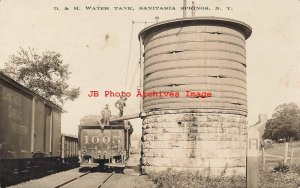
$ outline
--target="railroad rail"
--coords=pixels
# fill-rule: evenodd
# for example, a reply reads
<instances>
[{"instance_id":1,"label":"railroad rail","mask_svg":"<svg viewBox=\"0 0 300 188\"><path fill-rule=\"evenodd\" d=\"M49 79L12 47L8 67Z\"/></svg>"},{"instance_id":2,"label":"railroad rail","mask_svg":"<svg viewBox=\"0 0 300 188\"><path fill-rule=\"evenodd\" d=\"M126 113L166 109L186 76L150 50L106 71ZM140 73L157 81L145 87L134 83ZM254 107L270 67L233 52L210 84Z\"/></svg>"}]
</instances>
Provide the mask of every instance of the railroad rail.
<instances>
[{"instance_id":1,"label":"railroad rail","mask_svg":"<svg viewBox=\"0 0 300 188\"><path fill-rule=\"evenodd\" d=\"M114 172L110 173L102 173L94 172L96 173L87 172L83 174L70 180L63 183L53 188L63 188L82 187L87 187L100 188L104 186L114 174Z\"/></svg>"},{"instance_id":2,"label":"railroad rail","mask_svg":"<svg viewBox=\"0 0 300 188\"><path fill-rule=\"evenodd\" d=\"M59 185L54 187L54 188L58 188L63 187L63 186L72 182L90 173L91 172L87 172L81 175L79 175L79 176L67 181L62 183Z\"/></svg>"},{"instance_id":3,"label":"railroad rail","mask_svg":"<svg viewBox=\"0 0 300 188\"><path fill-rule=\"evenodd\" d=\"M108 172L101 172L90 170L83 172L79 172L79 168L76 168L71 170L54 174L53 174L49 176L34 180L15 185L10 188L41 188L39 187L48 188L72 188L76 187L93 188L99 188L108 187L106 183L112 183L112 181L108 181L113 177L114 177L115 172L110 173Z\"/></svg>"},{"instance_id":4,"label":"railroad rail","mask_svg":"<svg viewBox=\"0 0 300 188\"><path fill-rule=\"evenodd\" d=\"M103 182L98 188L100 188L105 185L105 184L114 174L114 172L112 172Z\"/></svg>"}]
</instances>

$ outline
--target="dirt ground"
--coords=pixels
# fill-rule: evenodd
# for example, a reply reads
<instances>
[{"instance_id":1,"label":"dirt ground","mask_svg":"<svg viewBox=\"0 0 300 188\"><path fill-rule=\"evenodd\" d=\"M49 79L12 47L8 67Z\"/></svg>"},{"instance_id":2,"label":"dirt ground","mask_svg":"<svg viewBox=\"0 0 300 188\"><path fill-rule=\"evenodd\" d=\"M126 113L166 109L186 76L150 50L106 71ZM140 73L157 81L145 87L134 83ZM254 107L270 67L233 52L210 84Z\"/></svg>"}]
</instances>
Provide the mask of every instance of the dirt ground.
<instances>
[{"instance_id":1,"label":"dirt ground","mask_svg":"<svg viewBox=\"0 0 300 188\"><path fill-rule=\"evenodd\" d=\"M112 174L101 172L92 172L77 179L67 184L62 186L62 188L96 188L100 186L104 188L113 188L111 187L118 188L151 188L155 187L154 183L145 175L130 175L115 173L108 179L107 178ZM22 183L11 187L14 188L51 188L56 187L63 184L63 183L75 178L79 176L78 169L74 169L69 171L57 173L46 177ZM106 178L108 180L105 182Z\"/></svg>"},{"instance_id":2,"label":"dirt ground","mask_svg":"<svg viewBox=\"0 0 300 188\"><path fill-rule=\"evenodd\" d=\"M102 187L107 188L114 188L112 187L119 188L151 188L156 187L152 181L146 176L133 176L120 174L116 174Z\"/></svg>"}]
</instances>

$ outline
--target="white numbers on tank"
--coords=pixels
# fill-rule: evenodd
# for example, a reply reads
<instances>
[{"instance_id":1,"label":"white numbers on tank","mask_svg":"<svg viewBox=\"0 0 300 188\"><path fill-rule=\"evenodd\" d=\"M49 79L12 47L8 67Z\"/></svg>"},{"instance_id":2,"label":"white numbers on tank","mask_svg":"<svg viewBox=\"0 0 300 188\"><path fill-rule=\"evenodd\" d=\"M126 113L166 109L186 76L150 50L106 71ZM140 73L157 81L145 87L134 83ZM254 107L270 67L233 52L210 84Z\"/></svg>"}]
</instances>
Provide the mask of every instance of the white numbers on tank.
<instances>
[{"instance_id":1,"label":"white numbers on tank","mask_svg":"<svg viewBox=\"0 0 300 188\"><path fill-rule=\"evenodd\" d=\"M99 143L100 139L98 137L94 136L93 136L91 140L92 142L92 143L96 144Z\"/></svg>"},{"instance_id":2,"label":"white numbers on tank","mask_svg":"<svg viewBox=\"0 0 300 188\"><path fill-rule=\"evenodd\" d=\"M101 140L101 137L95 136L90 137L88 136L84 136L84 144L89 144L90 142L94 144L98 144ZM113 136L112 139L112 144L120 144L121 142L120 137L118 136ZM111 138L108 136L104 136L102 139L102 143L107 144L109 144L111 142Z\"/></svg>"},{"instance_id":3,"label":"white numbers on tank","mask_svg":"<svg viewBox=\"0 0 300 188\"><path fill-rule=\"evenodd\" d=\"M112 143L115 144L119 144L121 142L119 138L119 136L113 136L113 138Z\"/></svg>"},{"instance_id":4,"label":"white numbers on tank","mask_svg":"<svg viewBox=\"0 0 300 188\"><path fill-rule=\"evenodd\" d=\"M104 144L106 144L110 143L110 137L106 136L104 136L102 140Z\"/></svg>"},{"instance_id":5,"label":"white numbers on tank","mask_svg":"<svg viewBox=\"0 0 300 188\"><path fill-rule=\"evenodd\" d=\"M88 136L84 136L85 140L85 144L88 144Z\"/></svg>"}]
</instances>

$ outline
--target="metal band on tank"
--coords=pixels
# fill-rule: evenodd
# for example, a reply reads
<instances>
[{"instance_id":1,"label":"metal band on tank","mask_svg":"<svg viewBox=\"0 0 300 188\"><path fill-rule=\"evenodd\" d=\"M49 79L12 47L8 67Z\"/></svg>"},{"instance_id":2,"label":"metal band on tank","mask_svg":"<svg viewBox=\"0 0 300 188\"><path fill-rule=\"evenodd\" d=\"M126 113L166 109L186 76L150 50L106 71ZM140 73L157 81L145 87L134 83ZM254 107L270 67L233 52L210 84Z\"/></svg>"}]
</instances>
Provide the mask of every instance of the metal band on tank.
<instances>
[{"instance_id":1,"label":"metal band on tank","mask_svg":"<svg viewBox=\"0 0 300 188\"><path fill-rule=\"evenodd\" d=\"M162 51L164 52L154 54L147 57L147 55L145 55L145 61L146 61L154 57L161 55L165 55L165 54L169 55L175 53L176 55L176 53L193 52L205 51L208 52L225 52L241 56L245 59L246 57L242 54L241 53L229 50L225 50L213 49L209 49L205 50L201 49L187 49L185 50L180 52L168 51Z\"/></svg>"},{"instance_id":2,"label":"metal band on tank","mask_svg":"<svg viewBox=\"0 0 300 188\"><path fill-rule=\"evenodd\" d=\"M221 103L235 104L245 106L247 105L247 101L246 100L238 99L231 97L215 97L211 100L208 98L203 99L199 97L190 98L188 97L177 97L175 98L157 98L157 100L152 100L144 101L144 105L147 106L153 105L158 103L161 104L171 103L184 102L188 102L186 103L193 102L197 102L201 103L203 102L208 103L212 102Z\"/></svg>"},{"instance_id":3,"label":"metal band on tank","mask_svg":"<svg viewBox=\"0 0 300 188\"><path fill-rule=\"evenodd\" d=\"M176 36L188 34L197 34L202 33L207 34L214 35L213 31L211 32L197 31L195 32L192 31L188 32L180 32L180 34L176 33L170 34L166 34L159 36L154 37L148 41L143 45L147 46L150 43L156 40L171 36ZM241 40L245 45L245 39L237 35L228 33L223 33L222 31L222 34L218 34L218 35L222 35L231 36Z\"/></svg>"},{"instance_id":4,"label":"metal band on tank","mask_svg":"<svg viewBox=\"0 0 300 188\"><path fill-rule=\"evenodd\" d=\"M219 105L215 104L212 108L211 103L210 106L201 106L201 109L207 109L208 111L206 112L212 112L208 110L208 109L212 109L219 110L219 111L215 113L221 113L223 109L228 110L232 110L236 111L247 112L247 109L245 108L240 108L240 107L236 105L226 106L226 107L223 105ZM144 107L144 110L146 113L152 111L170 110L173 110L174 108L174 103L172 106L168 105L162 106L155 106ZM183 109L195 109L199 108L199 105L191 105L192 103L190 104L186 104L181 106L177 106L178 110ZM233 114L237 114L239 113L230 112ZM190 112L185 112L188 113ZM180 104L182 104L181 102Z\"/></svg>"},{"instance_id":5,"label":"metal band on tank","mask_svg":"<svg viewBox=\"0 0 300 188\"><path fill-rule=\"evenodd\" d=\"M144 62L145 64L145 68L149 67L150 66L162 63L169 62L178 61L195 60L209 60L207 61L214 60L212 61L217 60L219 61L219 60L227 62L226 61L234 62L242 65L245 67L246 67L246 66L245 62L235 61L237 60L226 58L216 58L212 57L214 58L209 57L211 58L202 57L198 57L196 58L183 58L177 59L163 60L155 62L150 63Z\"/></svg>"},{"instance_id":6,"label":"metal band on tank","mask_svg":"<svg viewBox=\"0 0 300 188\"><path fill-rule=\"evenodd\" d=\"M244 61L238 61L234 59L229 58L215 57L196 57L192 58L171 58L167 60L162 60L154 62L148 63L150 62L144 62L145 66L146 67L156 64L167 62L177 61L192 60L200 60L198 59L205 60L217 60L230 61L235 62L241 64L246 67L246 65Z\"/></svg>"},{"instance_id":7,"label":"metal band on tank","mask_svg":"<svg viewBox=\"0 0 300 188\"><path fill-rule=\"evenodd\" d=\"M212 27L200 26L190 26L188 27L177 27L170 29L166 32L163 30L160 32L155 33L151 34L154 36L149 35L144 38L144 45L148 45L154 41L158 39L163 40L166 38L170 37L171 38L175 36L187 35L191 35L192 34L197 35L212 36L216 38L223 37L231 37L236 39L240 41L244 44L245 44L245 39L243 35L236 31L232 29L226 29L222 27L210 26ZM186 29L190 29L189 31Z\"/></svg>"},{"instance_id":8,"label":"metal band on tank","mask_svg":"<svg viewBox=\"0 0 300 188\"><path fill-rule=\"evenodd\" d=\"M239 46L243 48L245 47L245 43L244 42L240 42L240 40L236 38L231 38L230 36L222 37L207 37L203 36L202 38L193 36L192 34L187 35L187 34L185 35L180 35L179 37L173 36L173 38L169 37L170 38L164 38L164 40L158 41L154 41L150 43L145 46L145 50L147 51L147 50L159 45L167 43L171 43L176 42L174 43L179 43L182 41L195 41L203 43L208 42L225 42L231 43L237 46Z\"/></svg>"},{"instance_id":9,"label":"metal band on tank","mask_svg":"<svg viewBox=\"0 0 300 188\"><path fill-rule=\"evenodd\" d=\"M247 105L246 102L248 102L244 99L236 99L232 97L218 97L210 98L192 97L173 97L175 98L168 97L164 97L158 98L157 96L156 100L150 100L151 97L145 97L150 99L146 101L144 101L144 105L151 105L155 103L163 104L164 103L183 102L198 102L200 103L205 102L203 103L210 102L216 102L234 104L232 103L237 103L241 105Z\"/></svg>"},{"instance_id":10,"label":"metal band on tank","mask_svg":"<svg viewBox=\"0 0 300 188\"><path fill-rule=\"evenodd\" d=\"M230 96L230 95L225 96L214 93L214 98L217 99L216 101L219 99L230 99L239 100L246 103L247 102L247 98L245 97L241 98L243 97ZM155 98L151 97L144 97L144 103L147 103L158 100L165 100L169 99L170 100L169 98L165 97L159 97ZM184 92L180 92L180 96L178 97L176 97L176 99L180 99L184 100L188 98L189 97L183 97L181 96L185 96L186 93ZM205 100L207 99L203 99L200 97L193 97L195 98L199 101L197 102L201 102L201 100Z\"/></svg>"},{"instance_id":11,"label":"metal band on tank","mask_svg":"<svg viewBox=\"0 0 300 188\"><path fill-rule=\"evenodd\" d=\"M176 75L168 76L164 76L158 77L151 79L147 79L146 77L144 84L145 82L145 86L146 88L146 84L149 82L153 82L152 81L164 79L171 78L186 77L215 77L212 75L203 74L193 75L177 74ZM222 75L222 77L229 78L231 78L239 80L246 82L246 79L242 79L241 77L237 77L228 75ZM216 74L215 76L217 76Z\"/></svg>"},{"instance_id":12,"label":"metal band on tank","mask_svg":"<svg viewBox=\"0 0 300 188\"><path fill-rule=\"evenodd\" d=\"M169 114L173 114L175 115L179 113L188 113L192 114L197 113L203 113L203 115L207 115L204 113L213 113L228 114L232 114L246 116L247 114L247 110L246 112L240 111L236 111L235 108L229 109L230 108L225 109L213 108L208 109L206 108L201 109L199 108L183 108L179 109L175 109L177 110L171 109L163 109L148 111L146 112L146 116L160 115Z\"/></svg>"},{"instance_id":13,"label":"metal band on tank","mask_svg":"<svg viewBox=\"0 0 300 188\"><path fill-rule=\"evenodd\" d=\"M217 43L221 43L233 45L239 47L245 52L247 51L245 50L244 46L240 45L236 43L226 41L222 40L179 40L181 41L174 42L162 43L158 45L153 46L150 48L145 47L145 55L148 51L149 52L156 48L175 44L193 43L195 42L196 43L208 43L206 42L211 43L215 42Z\"/></svg>"},{"instance_id":14,"label":"metal band on tank","mask_svg":"<svg viewBox=\"0 0 300 188\"><path fill-rule=\"evenodd\" d=\"M246 93L246 88L245 86L242 86L230 84L217 83L205 82L187 82L183 84L178 84L176 85L182 86L182 85L186 86L190 86L198 84L200 84L196 86L208 84L216 87L221 86L236 87L237 90L240 91L241 89L245 91L245 92L241 92L232 91L232 87L230 91L234 92L235 93L244 93L242 94ZM155 88L160 91L164 91L163 87L168 88L172 87L172 83L169 84L165 83L167 84L162 84L156 85L150 86L152 87L148 86L146 89L146 86L144 90L147 91L151 90L151 89ZM175 91L175 88L174 89Z\"/></svg>"},{"instance_id":15,"label":"metal band on tank","mask_svg":"<svg viewBox=\"0 0 300 188\"><path fill-rule=\"evenodd\" d=\"M222 66L179 66L175 67L171 67L162 69L157 69L150 72L149 70L149 72L145 70L145 77L146 77L153 73L169 70L183 69L188 68L203 68L201 69L208 68L215 68L227 70L232 70L240 72L246 74L246 71L244 70L239 69L235 68L228 67Z\"/></svg>"}]
</instances>

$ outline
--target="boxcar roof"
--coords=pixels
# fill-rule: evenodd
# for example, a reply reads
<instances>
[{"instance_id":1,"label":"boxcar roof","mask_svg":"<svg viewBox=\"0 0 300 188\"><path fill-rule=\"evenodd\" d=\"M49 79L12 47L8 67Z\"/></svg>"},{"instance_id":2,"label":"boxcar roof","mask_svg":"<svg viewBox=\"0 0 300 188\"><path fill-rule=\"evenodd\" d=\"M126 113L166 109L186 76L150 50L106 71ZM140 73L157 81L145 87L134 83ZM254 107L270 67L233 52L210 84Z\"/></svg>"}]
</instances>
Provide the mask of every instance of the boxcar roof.
<instances>
[{"instance_id":1,"label":"boxcar roof","mask_svg":"<svg viewBox=\"0 0 300 188\"><path fill-rule=\"evenodd\" d=\"M16 89L20 90L27 94L28 95L38 98L43 101L43 102L51 107L56 109L62 112L62 108L56 104L45 98L32 91L11 78L0 71L0 82L4 82L9 85Z\"/></svg>"},{"instance_id":2,"label":"boxcar roof","mask_svg":"<svg viewBox=\"0 0 300 188\"><path fill-rule=\"evenodd\" d=\"M65 133L61 133L61 135L67 137L76 138L77 140L78 136L79 135L74 135Z\"/></svg>"}]
</instances>

